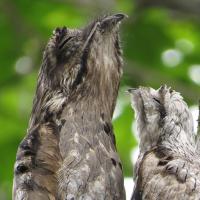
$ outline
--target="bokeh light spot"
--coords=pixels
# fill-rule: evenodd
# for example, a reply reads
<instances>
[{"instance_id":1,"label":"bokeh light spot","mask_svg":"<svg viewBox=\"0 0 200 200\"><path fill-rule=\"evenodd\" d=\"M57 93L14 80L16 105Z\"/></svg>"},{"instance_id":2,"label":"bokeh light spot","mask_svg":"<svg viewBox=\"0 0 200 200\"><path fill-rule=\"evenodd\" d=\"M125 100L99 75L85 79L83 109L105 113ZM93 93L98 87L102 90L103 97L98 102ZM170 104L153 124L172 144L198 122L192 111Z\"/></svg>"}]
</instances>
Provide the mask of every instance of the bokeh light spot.
<instances>
[{"instance_id":1,"label":"bokeh light spot","mask_svg":"<svg viewBox=\"0 0 200 200\"><path fill-rule=\"evenodd\" d=\"M29 74L27 73L31 72L33 64L32 65L32 61L31 57L26 56L22 56L24 57L21 57L17 60L15 65L15 69L18 74Z\"/></svg>"},{"instance_id":2,"label":"bokeh light spot","mask_svg":"<svg viewBox=\"0 0 200 200\"><path fill-rule=\"evenodd\" d=\"M189 76L192 80L194 82L199 85L200 85L200 64L196 64L198 65L193 65L189 67L189 71L188 72Z\"/></svg>"},{"instance_id":3,"label":"bokeh light spot","mask_svg":"<svg viewBox=\"0 0 200 200\"><path fill-rule=\"evenodd\" d=\"M185 54L187 54L192 53L192 52L194 49L194 45L190 40L183 38L184 39L180 39L176 41L176 48L178 49Z\"/></svg>"},{"instance_id":4,"label":"bokeh light spot","mask_svg":"<svg viewBox=\"0 0 200 200\"><path fill-rule=\"evenodd\" d=\"M161 58L164 65L168 67L174 67L178 65L182 62L183 56L182 52L178 50L174 49L169 49L167 50L166 50L162 53Z\"/></svg>"}]
</instances>

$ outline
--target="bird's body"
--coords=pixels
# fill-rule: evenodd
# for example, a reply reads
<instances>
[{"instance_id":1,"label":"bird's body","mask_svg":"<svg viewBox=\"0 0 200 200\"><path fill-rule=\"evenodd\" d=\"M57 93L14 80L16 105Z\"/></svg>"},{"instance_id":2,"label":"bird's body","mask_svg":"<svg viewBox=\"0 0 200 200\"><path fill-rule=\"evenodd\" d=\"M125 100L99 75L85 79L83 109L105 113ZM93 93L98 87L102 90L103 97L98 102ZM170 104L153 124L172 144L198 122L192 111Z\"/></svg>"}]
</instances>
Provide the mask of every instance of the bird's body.
<instances>
[{"instance_id":1,"label":"bird's body","mask_svg":"<svg viewBox=\"0 0 200 200\"><path fill-rule=\"evenodd\" d=\"M18 200L32 199L43 200L47 199L54 200L90 200L94 199L99 200L104 199L108 200L112 199L121 200L125 199L122 168L120 160L116 150L114 133L113 133L111 121L116 101L122 69L122 61L118 35L118 22L122 20L125 15L117 14L118 15L107 16L97 20L82 30L56 29L46 48L41 69L39 75L37 89L27 135L20 145L17 155L17 160L15 164L15 176L13 190L13 199Z\"/></svg>"},{"instance_id":2,"label":"bird's body","mask_svg":"<svg viewBox=\"0 0 200 200\"><path fill-rule=\"evenodd\" d=\"M164 86L157 90L150 88L141 88L131 91L133 98L132 104L136 112L136 117L140 141L140 154L137 161L135 171L135 186L132 198L134 200L165 200L169 199L184 200L195 200L200 199L200 164L198 147L193 130L193 123L192 116L186 104L183 100L180 94Z\"/></svg>"}]
</instances>

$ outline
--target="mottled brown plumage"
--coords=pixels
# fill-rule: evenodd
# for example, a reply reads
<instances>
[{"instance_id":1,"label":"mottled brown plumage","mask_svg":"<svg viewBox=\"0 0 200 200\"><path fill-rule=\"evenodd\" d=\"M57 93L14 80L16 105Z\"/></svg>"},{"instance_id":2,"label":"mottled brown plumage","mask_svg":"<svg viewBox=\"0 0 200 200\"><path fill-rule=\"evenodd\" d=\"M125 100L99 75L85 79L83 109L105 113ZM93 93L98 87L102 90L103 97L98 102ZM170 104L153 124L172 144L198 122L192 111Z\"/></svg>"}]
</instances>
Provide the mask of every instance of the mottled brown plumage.
<instances>
[{"instance_id":1,"label":"mottled brown plumage","mask_svg":"<svg viewBox=\"0 0 200 200\"><path fill-rule=\"evenodd\" d=\"M132 105L136 112L137 125L140 139L140 153L136 164L135 173L135 186L132 200L165 200L169 199L178 200L195 200L200 199L200 156L198 148L198 144L195 139L195 135L193 131L193 119L187 105L183 100L179 93L178 93L163 85L160 89L156 90L149 88L140 87L139 89L134 89L130 90L132 97Z\"/></svg>"},{"instance_id":2,"label":"mottled brown plumage","mask_svg":"<svg viewBox=\"0 0 200 200\"><path fill-rule=\"evenodd\" d=\"M125 199L125 195L123 183L122 165L116 150L115 139L112 127L111 121L116 101L119 85L120 78L122 74L122 61L118 35L119 23L125 16L120 14L100 18L83 29L77 29L57 28L52 37L48 43L44 53L41 69L39 74L37 88L27 135L20 145L17 154L17 159L15 165L15 174L13 190L13 199L18 200L26 199L41 200L49 199L52 200L58 199L63 200L87 199L88 200L95 199L99 200L104 199L112 199L121 200Z\"/></svg>"}]
</instances>

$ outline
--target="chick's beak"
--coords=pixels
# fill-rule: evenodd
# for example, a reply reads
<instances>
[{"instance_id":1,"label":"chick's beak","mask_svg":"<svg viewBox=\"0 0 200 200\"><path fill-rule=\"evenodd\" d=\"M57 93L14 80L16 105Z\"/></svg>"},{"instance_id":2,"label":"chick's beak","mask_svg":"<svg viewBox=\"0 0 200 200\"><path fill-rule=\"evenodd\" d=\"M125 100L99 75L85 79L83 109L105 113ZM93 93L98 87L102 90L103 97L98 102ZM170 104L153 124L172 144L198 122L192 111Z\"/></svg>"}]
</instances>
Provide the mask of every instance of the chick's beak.
<instances>
[{"instance_id":1,"label":"chick's beak","mask_svg":"<svg viewBox=\"0 0 200 200\"><path fill-rule=\"evenodd\" d=\"M129 88L126 92L130 94L132 94L138 89L136 88Z\"/></svg>"}]
</instances>

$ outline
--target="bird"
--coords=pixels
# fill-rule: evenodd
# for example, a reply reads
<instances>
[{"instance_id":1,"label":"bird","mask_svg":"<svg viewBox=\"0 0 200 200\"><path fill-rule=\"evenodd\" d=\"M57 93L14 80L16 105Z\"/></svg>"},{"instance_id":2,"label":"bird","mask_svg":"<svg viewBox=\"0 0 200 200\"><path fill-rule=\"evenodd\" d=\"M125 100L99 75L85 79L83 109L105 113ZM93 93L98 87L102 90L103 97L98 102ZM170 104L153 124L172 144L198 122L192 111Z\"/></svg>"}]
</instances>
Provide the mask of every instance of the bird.
<instances>
[{"instance_id":1,"label":"bird","mask_svg":"<svg viewBox=\"0 0 200 200\"><path fill-rule=\"evenodd\" d=\"M114 132L112 125L112 117L116 102L121 78L123 71L123 66L122 51L119 36L119 28L121 21L127 16L119 12L118 14L106 15L98 18L83 28L79 29L72 29L65 27L55 29L44 51L42 62L38 77L37 86L27 132L25 137L20 144L18 148L14 169L13 196L13 200L83 200L125 200L125 193L123 179L123 171L121 161L117 151Z\"/></svg>"},{"instance_id":2,"label":"bird","mask_svg":"<svg viewBox=\"0 0 200 200\"><path fill-rule=\"evenodd\" d=\"M181 94L170 88L165 85L156 90L150 87L146 87L132 88L128 90L131 96L131 105L135 111L137 128L139 139L139 154L134 171L134 188L132 196L132 200L165 200L169 199L178 200L196 200L200 198L200 155L198 139L200 137L194 133L193 117L188 107Z\"/></svg>"}]
</instances>

